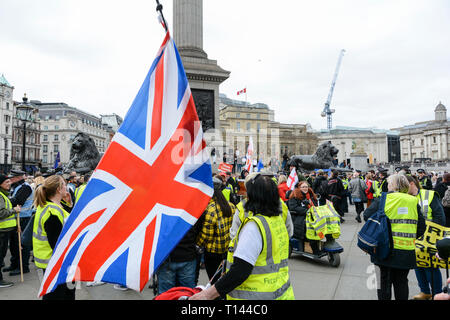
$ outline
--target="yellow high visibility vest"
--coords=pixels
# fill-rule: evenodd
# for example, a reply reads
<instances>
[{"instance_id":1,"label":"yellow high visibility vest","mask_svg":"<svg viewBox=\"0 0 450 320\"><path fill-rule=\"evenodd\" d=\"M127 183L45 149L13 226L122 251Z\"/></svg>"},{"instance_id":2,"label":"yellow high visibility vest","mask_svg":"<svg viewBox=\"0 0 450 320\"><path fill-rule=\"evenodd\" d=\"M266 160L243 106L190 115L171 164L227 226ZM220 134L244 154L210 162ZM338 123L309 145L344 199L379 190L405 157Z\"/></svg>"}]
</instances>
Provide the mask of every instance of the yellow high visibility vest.
<instances>
[{"instance_id":1,"label":"yellow high visibility vest","mask_svg":"<svg viewBox=\"0 0 450 320\"><path fill-rule=\"evenodd\" d=\"M75 204L78 201L85 189L87 184L83 184L77 188L76 189L74 194L75 196Z\"/></svg>"},{"instance_id":2,"label":"yellow high visibility vest","mask_svg":"<svg viewBox=\"0 0 450 320\"><path fill-rule=\"evenodd\" d=\"M295 296L290 282L288 265L289 247L289 237L283 220L281 216L277 216L269 217L257 214L246 219L241 225L235 238L231 240L227 260L226 268L227 273L233 263L233 254L239 240L239 235L243 226L250 221L256 222L262 235L263 243L263 249L258 257L251 274L243 283L227 294L227 300L294 300Z\"/></svg>"},{"instance_id":3,"label":"yellow high visibility vest","mask_svg":"<svg viewBox=\"0 0 450 320\"><path fill-rule=\"evenodd\" d=\"M0 221L0 229L6 229L14 227L18 226L17 225L16 217L15 213L13 213L5 219L1 220ZM5 204L5 208L9 210L12 210L12 204L8 197L0 191L0 195L4 198Z\"/></svg>"},{"instance_id":4,"label":"yellow high visibility vest","mask_svg":"<svg viewBox=\"0 0 450 320\"><path fill-rule=\"evenodd\" d=\"M340 217L334 208L331 202L327 201L326 205L318 207L312 207L308 210L306 218L306 235L307 239L314 240L320 240L324 238L326 234L331 234L335 239L339 238L341 233L340 222Z\"/></svg>"},{"instance_id":5,"label":"yellow high visibility vest","mask_svg":"<svg viewBox=\"0 0 450 320\"><path fill-rule=\"evenodd\" d=\"M61 223L64 224L65 220L70 214L61 207L56 204L48 201L44 207L40 206L37 208L33 227L33 253L34 257L35 265L40 268L45 269L47 266L53 253L53 251L48 241L47 234L44 227L45 223L51 215L57 216Z\"/></svg>"},{"instance_id":6,"label":"yellow high visibility vest","mask_svg":"<svg viewBox=\"0 0 450 320\"><path fill-rule=\"evenodd\" d=\"M415 250L415 241L417 234L418 213L417 210L418 198L405 193L395 192L393 193L388 193L386 197L385 212L390 221L394 246L394 249L405 250Z\"/></svg>"},{"instance_id":7,"label":"yellow high visibility vest","mask_svg":"<svg viewBox=\"0 0 450 320\"><path fill-rule=\"evenodd\" d=\"M430 206L430 204L432 201L434 197L435 192L431 190L421 189L420 188L419 193L416 197L418 198L420 207L421 207L425 220L432 221L432 210Z\"/></svg>"}]
</instances>

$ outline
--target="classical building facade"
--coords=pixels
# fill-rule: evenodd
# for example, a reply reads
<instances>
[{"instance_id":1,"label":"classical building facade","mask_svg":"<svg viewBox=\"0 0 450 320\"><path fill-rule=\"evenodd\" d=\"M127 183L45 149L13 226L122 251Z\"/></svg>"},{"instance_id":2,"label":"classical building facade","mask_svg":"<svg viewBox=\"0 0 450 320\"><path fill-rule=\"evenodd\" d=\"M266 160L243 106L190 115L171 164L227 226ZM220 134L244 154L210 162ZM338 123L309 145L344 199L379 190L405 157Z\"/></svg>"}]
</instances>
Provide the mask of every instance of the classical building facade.
<instances>
[{"instance_id":1,"label":"classical building facade","mask_svg":"<svg viewBox=\"0 0 450 320\"><path fill-rule=\"evenodd\" d=\"M318 143L317 136L311 129L309 125L303 124L284 124L274 120L274 111L265 104L261 103L250 104L246 102L228 98L225 94L220 94L220 120L223 138L227 154L232 155L236 149L241 156L245 156L251 135L253 141L255 154L262 158L264 163L268 163L272 157L279 159L285 154L289 156L296 154L311 154L315 152Z\"/></svg>"},{"instance_id":2,"label":"classical building facade","mask_svg":"<svg viewBox=\"0 0 450 320\"><path fill-rule=\"evenodd\" d=\"M101 118L70 106L65 103L45 103L34 100L30 102L39 110L39 116L41 123L41 142L42 166L48 168L52 168L57 154L60 153L60 160L62 165L68 164L70 157L70 150L72 142L78 132L83 132L89 135L95 143L100 155L104 153L112 138L112 128L107 124L102 122Z\"/></svg>"},{"instance_id":3,"label":"classical building facade","mask_svg":"<svg viewBox=\"0 0 450 320\"><path fill-rule=\"evenodd\" d=\"M15 116L13 122L13 133L11 143L11 162L12 168L21 169L29 173L40 171L42 163L41 162L41 148L40 139L41 133L40 120L38 116L38 111L35 107L32 111L32 115L30 121L23 122ZM28 105L28 99L25 94L22 102L14 102L14 111L17 112L17 107L23 103ZM23 140L25 133L25 141ZM23 152L25 153L23 157Z\"/></svg>"},{"instance_id":4,"label":"classical building facade","mask_svg":"<svg viewBox=\"0 0 450 320\"><path fill-rule=\"evenodd\" d=\"M13 97L13 92L14 88L7 80L2 73L0 76L0 165L0 172L7 172L11 167L11 146L13 127L14 108Z\"/></svg>"},{"instance_id":5,"label":"classical building facade","mask_svg":"<svg viewBox=\"0 0 450 320\"><path fill-rule=\"evenodd\" d=\"M323 142L330 141L339 151L337 156L339 164L343 162L346 164L351 163L351 155L357 151L367 154L367 164L376 164L392 162L397 162L400 158L399 133L397 131L368 128L344 127L338 126L330 130L322 130L319 134L319 144Z\"/></svg>"},{"instance_id":6,"label":"classical building facade","mask_svg":"<svg viewBox=\"0 0 450 320\"><path fill-rule=\"evenodd\" d=\"M449 148L449 132L450 126L447 117L447 111L445 106L440 102L435 108L435 120L420 122L395 129L399 131L400 136L401 154L401 161L405 162L412 161L419 159L428 159L436 161L444 161L449 160L450 151Z\"/></svg>"}]
</instances>

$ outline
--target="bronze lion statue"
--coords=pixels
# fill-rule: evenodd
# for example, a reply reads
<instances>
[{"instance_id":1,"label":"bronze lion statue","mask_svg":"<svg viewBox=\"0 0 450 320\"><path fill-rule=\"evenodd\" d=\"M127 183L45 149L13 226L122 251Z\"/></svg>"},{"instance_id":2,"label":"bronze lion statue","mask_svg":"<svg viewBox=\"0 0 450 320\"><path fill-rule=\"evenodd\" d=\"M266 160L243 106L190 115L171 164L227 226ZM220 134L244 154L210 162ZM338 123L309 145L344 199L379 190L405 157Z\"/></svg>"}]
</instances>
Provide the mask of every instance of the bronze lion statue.
<instances>
[{"instance_id":1,"label":"bronze lion statue","mask_svg":"<svg viewBox=\"0 0 450 320\"><path fill-rule=\"evenodd\" d=\"M92 138L88 135L84 133L79 132L75 137L72 143L70 151L70 159L65 171L67 172L74 171L82 173L84 172L88 172L95 169L97 165L100 160L100 155L94 142Z\"/></svg>"},{"instance_id":2,"label":"bronze lion statue","mask_svg":"<svg viewBox=\"0 0 450 320\"><path fill-rule=\"evenodd\" d=\"M315 154L311 155L295 155L290 158L287 165L290 166L294 165L298 170L302 169L308 171L316 169L328 169L334 166L333 162L337 157L339 150L329 141L321 144L318 148Z\"/></svg>"}]
</instances>

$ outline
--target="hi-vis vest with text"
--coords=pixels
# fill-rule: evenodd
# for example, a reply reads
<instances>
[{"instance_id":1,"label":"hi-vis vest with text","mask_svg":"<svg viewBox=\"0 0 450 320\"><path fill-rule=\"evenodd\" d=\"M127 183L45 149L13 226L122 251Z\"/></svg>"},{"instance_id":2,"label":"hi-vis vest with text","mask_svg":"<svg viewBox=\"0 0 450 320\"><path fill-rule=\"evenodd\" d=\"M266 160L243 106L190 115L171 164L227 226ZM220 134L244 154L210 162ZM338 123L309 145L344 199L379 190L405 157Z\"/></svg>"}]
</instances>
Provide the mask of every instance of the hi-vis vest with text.
<instances>
[{"instance_id":1,"label":"hi-vis vest with text","mask_svg":"<svg viewBox=\"0 0 450 320\"><path fill-rule=\"evenodd\" d=\"M250 275L243 283L227 294L227 300L294 300L295 296L290 282L288 265L289 247L289 237L283 220L281 216L277 216L269 217L257 214L246 219L241 225L236 236L230 243L229 251L227 255L227 259L226 268L228 272L233 262L233 254L239 240L239 235L243 226L250 221L254 221L258 225L263 241L263 249L258 257Z\"/></svg>"},{"instance_id":2,"label":"hi-vis vest with text","mask_svg":"<svg viewBox=\"0 0 450 320\"><path fill-rule=\"evenodd\" d=\"M422 189L420 189L418 195L416 196L419 200L419 204L422 210L425 220L432 221L432 210L430 206L431 203L434 197L435 192L430 190Z\"/></svg>"},{"instance_id":3,"label":"hi-vis vest with text","mask_svg":"<svg viewBox=\"0 0 450 320\"><path fill-rule=\"evenodd\" d=\"M415 244L414 244L417 234L418 212L417 213L418 198L404 193L397 192L393 193L388 193L386 197L385 212L390 221L394 246L394 249L405 250L415 250Z\"/></svg>"},{"instance_id":4,"label":"hi-vis vest with text","mask_svg":"<svg viewBox=\"0 0 450 320\"><path fill-rule=\"evenodd\" d=\"M16 227L17 225L17 223L15 213L13 213L5 219L1 220L0 221L0 229L4 229ZM0 195L4 198L5 206L6 209L10 210L14 209L12 207L12 204L8 197L0 191Z\"/></svg>"},{"instance_id":5,"label":"hi-vis vest with text","mask_svg":"<svg viewBox=\"0 0 450 320\"><path fill-rule=\"evenodd\" d=\"M324 238L326 234L331 234L335 240L340 237L341 232L340 223L340 217L334 208L331 202L327 200L326 206L312 207L308 210L306 218L306 238L312 240L320 240ZM328 208L328 210L324 210L324 208Z\"/></svg>"},{"instance_id":6,"label":"hi-vis vest with text","mask_svg":"<svg viewBox=\"0 0 450 320\"><path fill-rule=\"evenodd\" d=\"M246 200L243 200L236 205L236 207L239 211L239 218L242 224L243 221L247 218L253 215L253 213L251 212L245 211L244 207L245 201ZM288 208L284 201L281 200L281 197L280 199L280 203L282 207L282 216L284 223L287 220Z\"/></svg>"},{"instance_id":7,"label":"hi-vis vest with text","mask_svg":"<svg viewBox=\"0 0 450 320\"><path fill-rule=\"evenodd\" d=\"M55 203L47 202L44 207L39 206L36 211L34 223L33 228L33 252L35 263L37 267L45 269L49 262L52 255L53 251L48 241L47 234L44 228L45 223L51 215L57 216L62 225L70 214Z\"/></svg>"}]
</instances>

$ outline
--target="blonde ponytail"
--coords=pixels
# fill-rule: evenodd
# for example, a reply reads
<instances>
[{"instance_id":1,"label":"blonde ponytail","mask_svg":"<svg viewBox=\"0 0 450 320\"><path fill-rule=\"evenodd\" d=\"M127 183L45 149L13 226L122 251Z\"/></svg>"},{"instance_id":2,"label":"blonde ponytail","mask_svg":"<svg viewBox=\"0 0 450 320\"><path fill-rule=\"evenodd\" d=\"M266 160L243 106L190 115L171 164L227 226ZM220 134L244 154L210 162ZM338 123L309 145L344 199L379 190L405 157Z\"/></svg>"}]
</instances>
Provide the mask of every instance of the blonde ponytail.
<instances>
[{"instance_id":1,"label":"blonde ponytail","mask_svg":"<svg viewBox=\"0 0 450 320\"><path fill-rule=\"evenodd\" d=\"M58 175L54 175L47 177L44 181L40 186L36 188L35 192L34 201L34 205L36 208L40 207L44 207L49 198L56 194L58 189L64 182L62 176Z\"/></svg>"}]
</instances>

